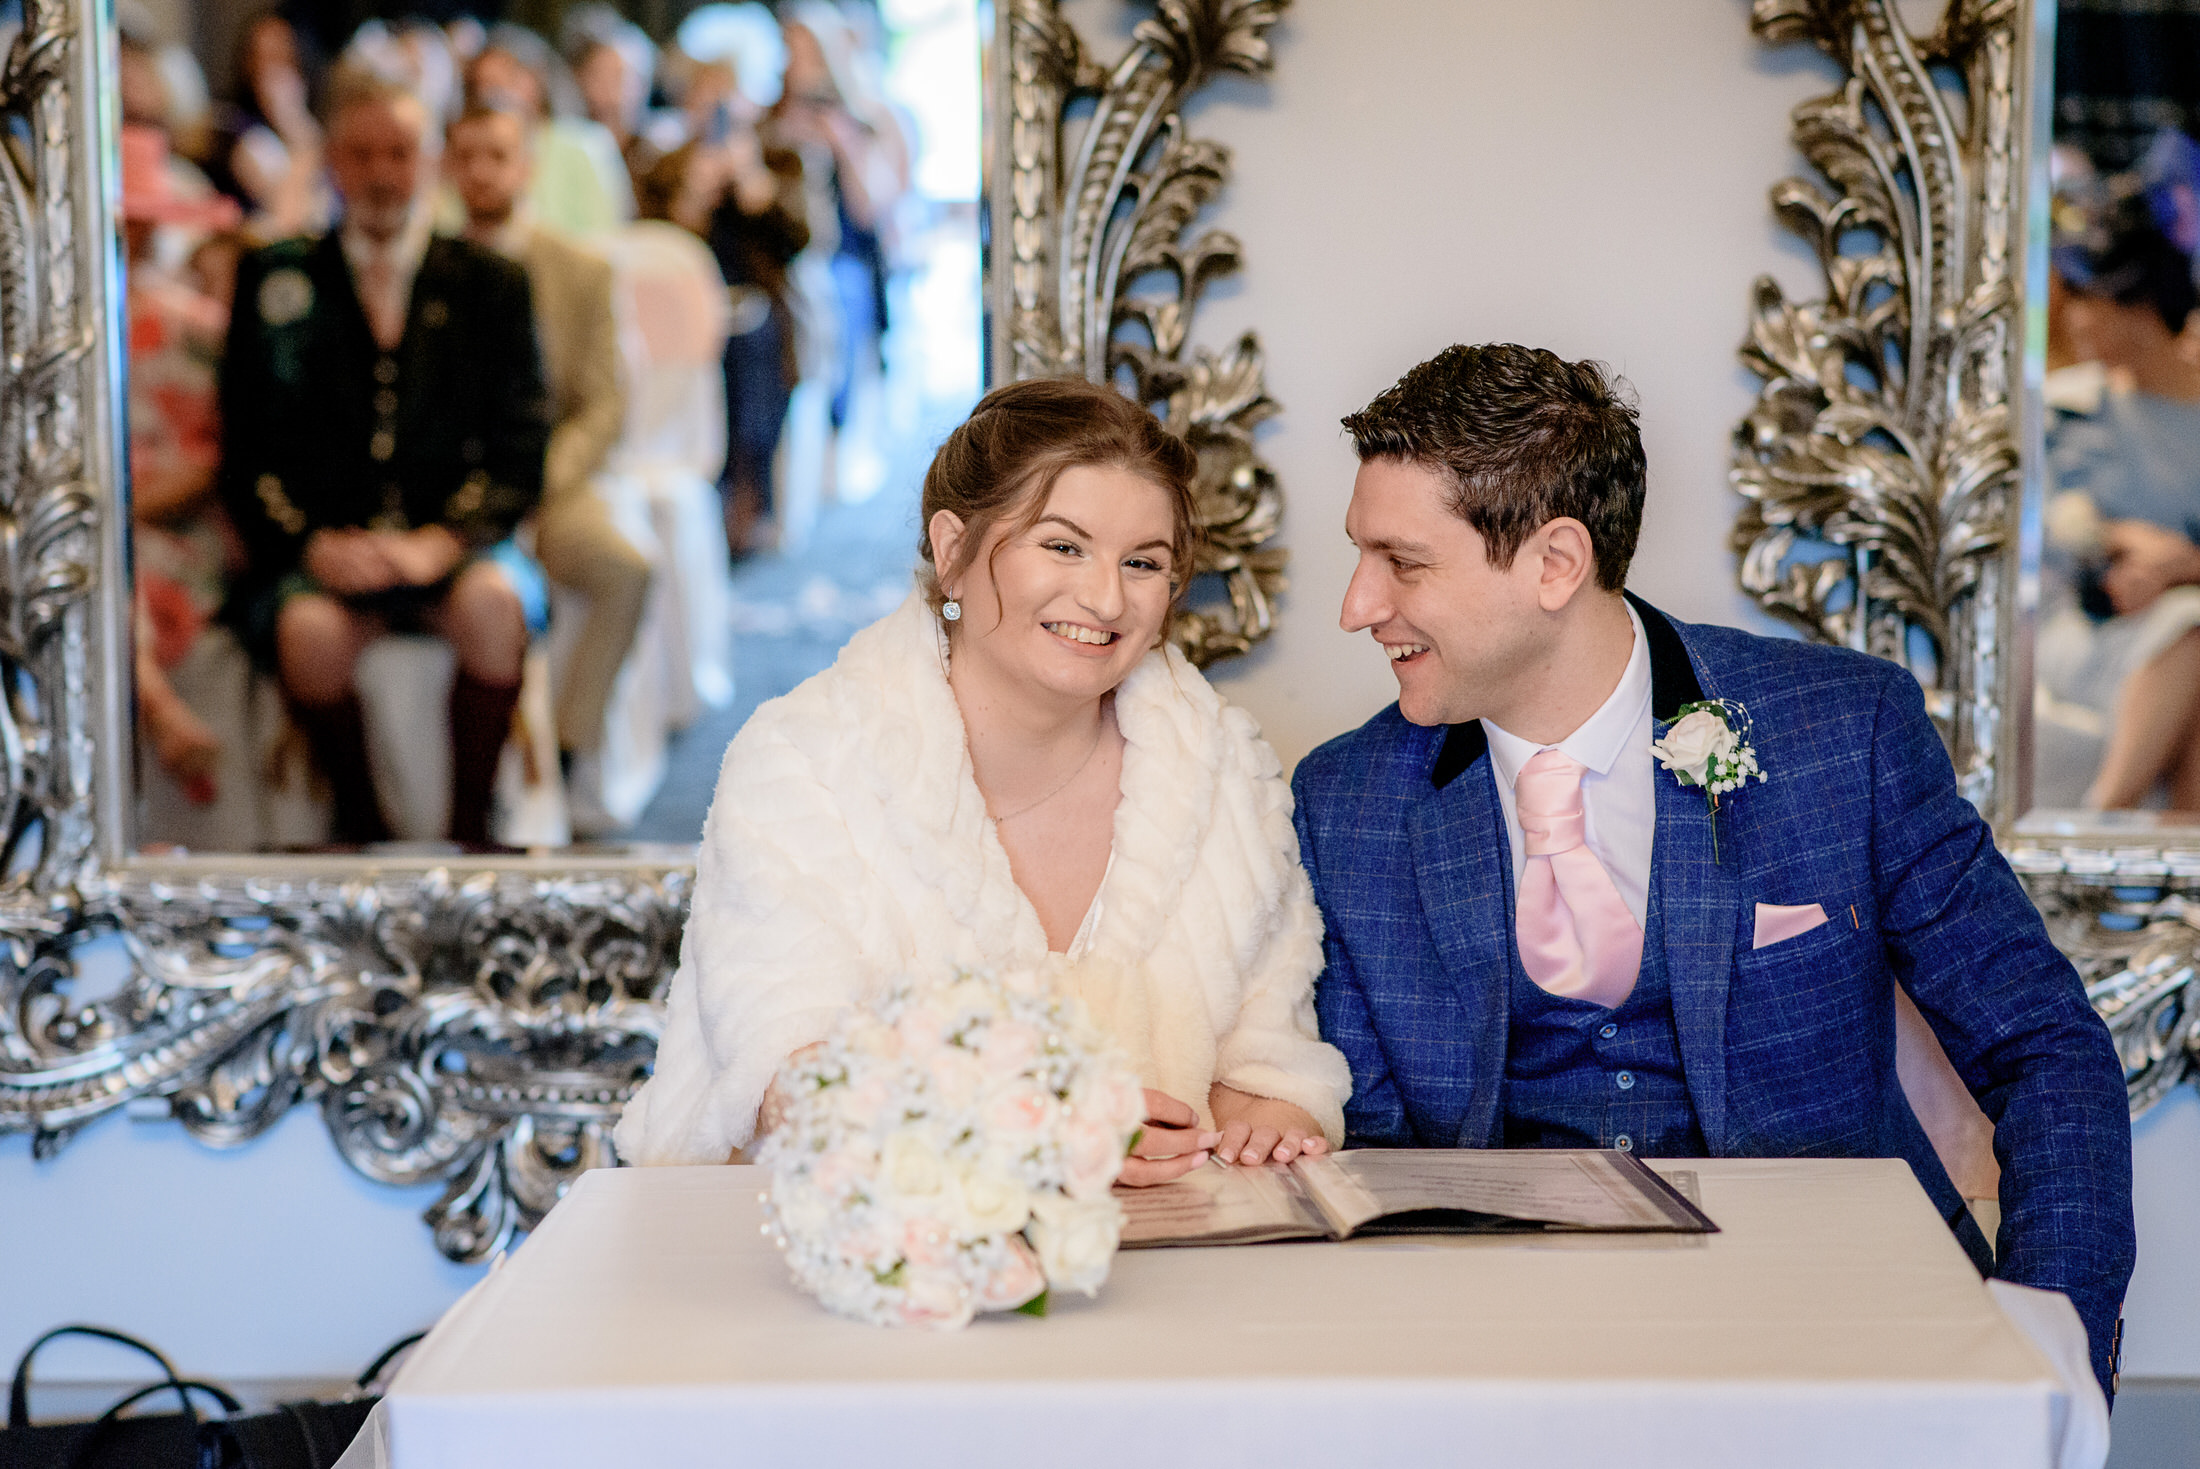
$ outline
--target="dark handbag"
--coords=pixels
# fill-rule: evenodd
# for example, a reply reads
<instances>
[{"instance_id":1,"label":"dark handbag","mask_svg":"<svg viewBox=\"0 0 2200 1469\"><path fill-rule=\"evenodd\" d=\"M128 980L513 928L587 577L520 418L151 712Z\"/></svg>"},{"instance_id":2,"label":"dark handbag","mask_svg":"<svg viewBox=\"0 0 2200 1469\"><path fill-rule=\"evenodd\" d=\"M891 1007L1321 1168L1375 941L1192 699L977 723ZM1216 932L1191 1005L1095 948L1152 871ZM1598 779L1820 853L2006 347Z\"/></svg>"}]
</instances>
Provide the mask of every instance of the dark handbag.
<instances>
[{"instance_id":1,"label":"dark handbag","mask_svg":"<svg viewBox=\"0 0 2200 1469\"><path fill-rule=\"evenodd\" d=\"M226 1412L236 1413L241 1405L218 1386L180 1378L166 1357L150 1345L109 1328L68 1324L41 1335L23 1354L11 1380L6 1431L0 1434L0 1469L196 1469L199 1463L199 1419L190 1395L194 1391L210 1396ZM33 1358L48 1342L64 1336L84 1336L107 1340L130 1348L151 1359L161 1370L162 1380L128 1394L94 1421L34 1426L29 1421L28 1398ZM122 1417L123 1412L152 1395L174 1391L182 1408L178 1413Z\"/></svg>"},{"instance_id":2,"label":"dark handbag","mask_svg":"<svg viewBox=\"0 0 2200 1469\"><path fill-rule=\"evenodd\" d=\"M356 1380L358 1394L335 1402L304 1401L281 1404L272 1412L205 1423L198 1429L199 1469L330 1469L356 1436L379 1397L367 1393L385 1369L403 1351L418 1342L426 1333L415 1333L389 1346Z\"/></svg>"}]
</instances>

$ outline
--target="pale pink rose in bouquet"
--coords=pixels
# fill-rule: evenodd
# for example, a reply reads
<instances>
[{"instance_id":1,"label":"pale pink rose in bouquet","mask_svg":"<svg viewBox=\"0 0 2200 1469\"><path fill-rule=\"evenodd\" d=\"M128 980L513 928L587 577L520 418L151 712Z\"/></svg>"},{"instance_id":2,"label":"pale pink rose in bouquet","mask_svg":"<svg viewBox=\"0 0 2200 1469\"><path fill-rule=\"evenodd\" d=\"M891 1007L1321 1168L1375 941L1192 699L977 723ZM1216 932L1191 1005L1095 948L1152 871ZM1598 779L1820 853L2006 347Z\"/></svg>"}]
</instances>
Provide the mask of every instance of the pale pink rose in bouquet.
<instances>
[{"instance_id":1,"label":"pale pink rose in bouquet","mask_svg":"<svg viewBox=\"0 0 2200 1469\"><path fill-rule=\"evenodd\" d=\"M1120 1128L1103 1124L1087 1117L1073 1114L1063 1131L1062 1160L1065 1193L1072 1199L1091 1199L1106 1196L1120 1174L1125 1158Z\"/></svg>"},{"instance_id":2,"label":"pale pink rose in bouquet","mask_svg":"<svg viewBox=\"0 0 2200 1469\"><path fill-rule=\"evenodd\" d=\"M967 1111L977 1105L991 1080L986 1063L978 1054L959 1047L943 1047L932 1061L926 1086L941 1107L954 1112Z\"/></svg>"},{"instance_id":3,"label":"pale pink rose in bouquet","mask_svg":"<svg viewBox=\"0 0 2200 1469\"><path fill-rule=\"evenodd\" d=\"M975 1294L974 1305L980 1312L1015 1310L1043 1295L1047 1288L1047 1280L1036 1254L1020 1235L1008 1238L990 1258L987 1269Z\"/></svg>"},{"instance_id":4,"label":"pale pink rose in bouquet","mask_svg":"<svg viewBox=\"0 0 2200 1469\"><path fill-rule=\"evenodd\" d=\"M982 1050L986 1065L998 1074L1021 1072L1032 1066L1039 1058L1045 1038L1036 1026L1017 1021L1006 1021L988 1025L984 1036Z\"/></svg>"},{"instance_id":5,"label":"pale pink rose in bouquet","mask_svg":"<svg viewBox=\"0 0 2200 1469\"><path fill-rule=\"evenodd\" d=\"M1107 1193L1144 1111L1139 1081L1092 1031L1081 1006L1056 984L1059 962L1044 971L954 972L938 982L899 980L869 1009L849 1014L825 1041L790 1060L780 1080L787 1116L759 1145L759 1159L771 1172L767 1227L785 1252L794 1282L836 1313L879 1323L954 1329L980 1311L1020 1310L1042 1315L1051 1290L1097 1291L1112 1261L1121 1228L1120 1210Z\"/></svg>"},{"instance_id":6,"label":"pale pink rose in bouquet","mask_svg":"<svg viewBox=\"0 0 2200 1469\"><path fill-rule=\"evenodd\" d=\"M954 1328L967 1325L975 1311L975 1293L959 1272L951 1269L914 1267L906 1269L902 1285L901 1324L939 1328Z\"/></svg>"},{"instance_id":7,"label":"pale pink rose in bouquet","mask_svg":"<svg viewBox=\"0 0 2200 1469\"><path fill-rule=\"evenodd\" d=\"M932 1215L919 1215L904 1219L900 1244L901 1258L911 1266L930 1271L945 1270L953 1264L955 1254L954 1233L945 1218Z\"/></svg>"},{"instance_id":8,"label":"pale pink rose in bouquet","mask_svg":"<svg viewBox=\"0 0 2200 1469\"><path fill-rule=\"evenodd\" d=\"M1069 1104L1077 1119L1097 1127L1112 1129L1120 1127L1135 1131L1142 1123L1145 1113L1143 1090L1137 1078L1123 1068L1109 1070L1091 1070L1082 1074L1070 1093Z\"/></svg>"},{"instance_id":9,"label":"pale pink rose in bouquet","mask_svg":"<svg viewBox=\"0 0 2200 1469\"><path fill-rule=\"evenodd\" d=\"M1061 1109L1057 1099L1037 1083L1017 1080L1002 1086L988 1099L983 1110L983 1123L992 1138L1012 1151L1020 1151L1038 1144L1054 1131Z\"/></svg>"},{"instance_id":10,"label":"pale pink rose in bouquet","mask_svg":"<svg viewBox=\"0 0 2200 1469\"><path fill-rule=\"evenodd\" d=\"M912 1005L903 1011L893 1026L903 1055L922 1061L934 1055L946 1044L951 1017L947 1010L935 1005Z\"/></svg>"}]
</instances>

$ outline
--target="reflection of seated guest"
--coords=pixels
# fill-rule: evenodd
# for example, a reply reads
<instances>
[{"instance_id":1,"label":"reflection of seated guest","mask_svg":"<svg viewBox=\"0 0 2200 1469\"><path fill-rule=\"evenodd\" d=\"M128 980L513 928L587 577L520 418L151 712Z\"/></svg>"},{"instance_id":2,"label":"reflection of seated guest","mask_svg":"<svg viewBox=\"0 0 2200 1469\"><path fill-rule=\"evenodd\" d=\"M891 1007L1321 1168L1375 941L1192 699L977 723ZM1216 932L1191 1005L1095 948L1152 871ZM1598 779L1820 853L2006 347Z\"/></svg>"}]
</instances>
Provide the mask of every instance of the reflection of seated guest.
<instances>
[{"instance_id":1,"label":"reflection of seated guest","mask_svg":"<svg viewBox=\"0 0 2200 1469\"><path fill-rule=\"evenodd\" d=\"M641 183L641 216L671 220L708 242L729 290L734 318L724 357L729 452L720 484L729 548L736 556L761 548L769 536L762 526L772 514L772 469L798 375L790 266L810 242L800 158L787 150L764 148L755 127L755 110L732 85L731 75L723 65L706 68L696 86L719 85L725 90L706 130L720 141L689 143L660 159Z\"/></svg>"},{"instance_id":2,"label":"reflection of seated guest","mask_svg":"<svg viewBox=\"0 0 2200 1469\"><path fill-rule=\"evenodd\" d=\"M2103 390L2091 405L2065 404L2050 428L2050 562L2066 569L2070 595L2044 617L2039 642L2039 675L2052 712L2089 711L2106 737L2106 749L2084 804L2101 810L2140 806L2166 781L2172 807L2200 810L2200 544L2200 369L2179 352L2176 339L2196 305L2189 261L2156 229L2135 200L2119 212L2104 248L2059 250L2056 264L2068 287L2071 329L2129 389Z\"/></svg>"},{"instance_id":3,"label":"reflection of seated guest","mask_svg":"<svg viewBox=\"0 0 2200 1469\"><path fill-rule=\"evenodd\" d=\"M221 494L251 551L250 583L233 602L249 640L277 662L286 691L334 789L338 841L374 840L386 831L371 786L354 678L358 654L386 630L434 632L455 647L451 836L463 842L486 842L494 773L516 701L529 628L512 574L484 554L507 536L540 496L548 418L526 274L478 245L429 236L426 197L439 141L418 98L383 81L346 77L329 114L330 165L346 211L337 232L263 249L242 264L221 387L227 437Z\"/></svg>"},{"instance_id":4,"label":"reflection of seated guest","mask_svg":"<svg viewBox=\"0 0 2200 1469\"><path fill-rule=\"evenodd\" d=\"M522 26L500 23L489 32L485 45L465 69L465 102L512 107L531 122L536 162L527 197L538 220L569 235L584 236L613 229L635 217L632 185L616 139L602 126L579 114L579 96L559 59L544 40Z\"/></svg>"},{"instance_id":5,"label":"reflection of seated guest","mask_svg":"<svg viewBox=\"0 0 2200 1469\"><path fill-rule=\"evenodd\" d=\"M571 795L577 831L594 835L612 824L602 805L602 772L597 762L614 681L634 642L644 611L650 575L650 561L615 527L610 508L593 482L622 432L626 406L620 373L610 265L535 223L521 203L532 166L527 126L515 111L476 106L451 126L449 138L451 178L468 211L468 238L522 263L529 277L554 415L536 525L536 554L552 580L585 595L588 604L583 628L561 678L555 717L560 747L571 759Z\"/></svg>"},{"instance_id":6,"label":"reflection of seated guest","mask_svg":"<svg viewBox=\"0 0 2200 1469\"><path fill-rule=\"evenodd\" d=\"M215 800L214 770L222 747L216 734L170 685L167 674L186 657L221 606L233 541L212 491L220 453L216 374L225 322L224 307L158 265L154 240L162 225L226 230L237 222L238 208L227 198L191 200L179 196L170 177L168 140L160 128L128 123L121 134L123 226L127 255L130 459L137 636L136 668L139 717L154 758L199 805Z\"/></svg>"}]
</instances>

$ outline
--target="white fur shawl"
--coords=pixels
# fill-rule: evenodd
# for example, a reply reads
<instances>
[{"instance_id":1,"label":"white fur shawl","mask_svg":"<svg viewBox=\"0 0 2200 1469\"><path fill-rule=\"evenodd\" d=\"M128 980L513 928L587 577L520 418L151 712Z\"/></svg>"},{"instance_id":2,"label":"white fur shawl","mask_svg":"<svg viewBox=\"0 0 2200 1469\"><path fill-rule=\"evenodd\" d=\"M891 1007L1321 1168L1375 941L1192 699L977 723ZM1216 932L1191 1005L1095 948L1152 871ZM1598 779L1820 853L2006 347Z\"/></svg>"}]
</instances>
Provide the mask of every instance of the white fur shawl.
<instances>
[{"instance_id":1,"label":"white fur shawl","mask_svg":"<svg viewBox=\"0 0 2200 1469\"><path fill-rule=\"evenodd\" d=\"M638 1164L716 1163L750 1140L759 1103L779 1065L893 977L954 964L1003 966L1047 963L1048 945L1036 912L1018 887L975 784L933 614L915 594L900 609L854 636L832 668L757 710L729 747L699 853L695 892L654 1076L629 1105L615 1135L621 1157ZM1090 962L1071 967L1094 1017L1156 1087L1206 1113L1211 1081L1300 1105L1338 1145L1351 1077L1340 1054L1317 1039L1311 986L1322 965L1321 925L1290 822L1291 798L1276 758L1246 713L1229 705L1172 649L1149 654L1116 692L1116 717L1126 742L1113 845Z\"/></svg>"}]
</instances>

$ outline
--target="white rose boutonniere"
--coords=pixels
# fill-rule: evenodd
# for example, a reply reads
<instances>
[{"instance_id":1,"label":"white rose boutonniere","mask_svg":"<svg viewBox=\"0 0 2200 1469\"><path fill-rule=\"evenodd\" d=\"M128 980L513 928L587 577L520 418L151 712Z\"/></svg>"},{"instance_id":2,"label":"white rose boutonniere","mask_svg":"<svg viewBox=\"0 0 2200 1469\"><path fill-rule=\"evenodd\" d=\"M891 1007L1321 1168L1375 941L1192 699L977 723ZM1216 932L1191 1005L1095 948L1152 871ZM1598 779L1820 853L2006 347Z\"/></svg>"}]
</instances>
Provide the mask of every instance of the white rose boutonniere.
<instances>
[{"instance_id":1,"label":"white rose boutonniere","mask_svg":"<svg viewBox=\"0 0 2200 1469\"><path fill-rule=\"evenodd\" d=\"M313 308L314 294L310 279L297 268L284 268L273 272L261 281L257 302L262 321L270 327L285 327L301 319Z\"/></svg>"},{"instance_id":2,"label":"white rose boutonniere","mask_svg":"<svg viewBox=\"0 0 2200 1469\"><path fill-rule=\"evenodd\" d=\"M1760 783L1770 778L1759 767L1755 751L1749 742L1751 723L1745 707L1733 700L1706 700L1683 705L1662 739L1651 742L1651 753L1682 785L1703 789L1711 807L1714 857L1718 857L1716 816L1721 796L1741 789L1753 778Z\"/></svg>"}]
</instances>

